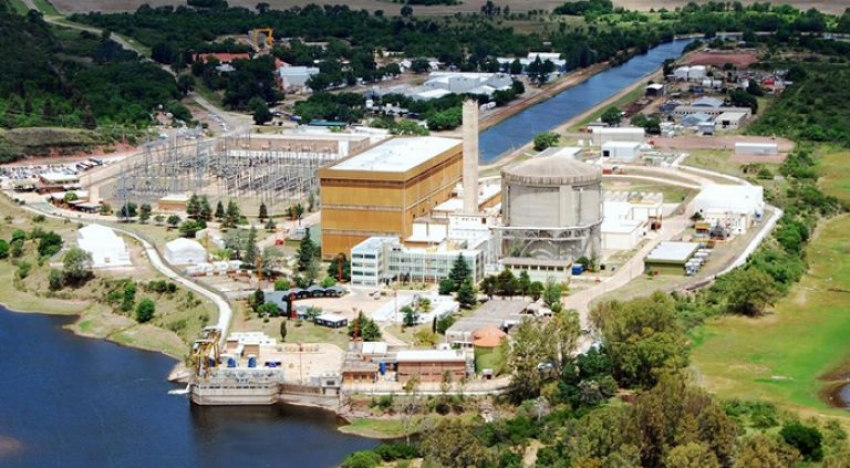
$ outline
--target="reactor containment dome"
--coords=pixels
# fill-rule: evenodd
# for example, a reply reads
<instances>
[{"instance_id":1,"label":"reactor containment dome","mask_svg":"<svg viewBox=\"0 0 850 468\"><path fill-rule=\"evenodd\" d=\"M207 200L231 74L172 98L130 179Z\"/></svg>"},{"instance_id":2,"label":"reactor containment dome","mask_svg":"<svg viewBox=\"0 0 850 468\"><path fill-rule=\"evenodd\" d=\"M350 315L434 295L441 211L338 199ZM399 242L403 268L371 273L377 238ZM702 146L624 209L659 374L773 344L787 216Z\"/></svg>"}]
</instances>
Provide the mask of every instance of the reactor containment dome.
<instances>
[{"instance_id":1,"label":"reactor containment dome","mask_svg":"<svg viewBox=\"0 0 850 468\"><path fill-rule=\"evenodd\" d=\"M584 163L567 156L539 156L514 166L502 169L502 187L503 221L500 231L503 256L570 261L582 255L589 255L599 250L601 241L602 205L602 170L598 167Z\"/></svg>"}]
</instances>

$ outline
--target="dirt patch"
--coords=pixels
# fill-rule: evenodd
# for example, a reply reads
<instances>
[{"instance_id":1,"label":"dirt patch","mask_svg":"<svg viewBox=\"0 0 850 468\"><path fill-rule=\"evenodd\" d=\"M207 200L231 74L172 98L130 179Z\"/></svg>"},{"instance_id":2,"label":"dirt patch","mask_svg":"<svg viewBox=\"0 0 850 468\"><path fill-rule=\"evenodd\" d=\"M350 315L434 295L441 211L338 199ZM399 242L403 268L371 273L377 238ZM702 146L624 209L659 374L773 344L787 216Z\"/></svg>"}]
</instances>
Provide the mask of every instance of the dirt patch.
<instances>
[{"instance_id":1,"label":"dirt patch","mask_svg":"<svg viewBox=\"0 0 850 468\"><path fill-rule=\"evenodd\" d=\"M755 53L727 52L696 52L689 57L688 65L706 65L721 68L727 63L730 63L739 69L746 69L752 64L758 61L758 57Z\"/></svg>"},{"instance_id":2,"label":"dirt patch","mask_svg":"<svg viewBox=\"0 0 850 468\"><path fill-rule=\"evenodd\" d=\"M729 150L734 149L735 143L777 143L780 152L787 152L792 150L794 145L792 141L782 138L763 137L753 136L694 136L690 136L676 137L672 138L658 137L652 139L652 143L656 148L663 149L696 149Z\"/></svg>"},{"instance_id":3,"label":"dirt patch","mask_svg":"<svg viewBox=\"0 0 850 468\"><path fill-rule=\"evenodd\" d=\"M777 164L782 164L785 160L787 156L785 154L771 155L743 155L733 154L730 158L731 162L746 164L754 163Z\"/></svg>"}]
</instances>

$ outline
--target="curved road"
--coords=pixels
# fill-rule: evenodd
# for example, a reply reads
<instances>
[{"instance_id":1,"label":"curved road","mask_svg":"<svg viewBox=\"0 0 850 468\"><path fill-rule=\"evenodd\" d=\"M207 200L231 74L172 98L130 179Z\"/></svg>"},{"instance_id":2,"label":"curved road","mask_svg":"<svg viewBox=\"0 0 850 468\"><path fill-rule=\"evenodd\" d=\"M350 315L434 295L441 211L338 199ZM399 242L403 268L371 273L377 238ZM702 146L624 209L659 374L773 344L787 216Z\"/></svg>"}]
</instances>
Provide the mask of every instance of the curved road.
<instances>
[{"instance_id":1,"label":"curved road","mask_svg":"<svg viewBox=\"0 0 850 468\"><path fill-rule=\"evenodd\" d=\"M180 275L163 261L155 247L145 239L134 233L121 228L101 224L96 222L88 221L84 218L73 217L63 214L57 209L49 212L30 206L23 206L29 211L54 218L71 220L92 225L98 225L112 229L131 237L140 242L152 266L159 272L168 278L201 295L211 300L218 309L218 321L215 326L221 330L221 344L223 344L227 334L233 314L230 304L222 297L216 293Z\"/></svg>"}]
</instances>

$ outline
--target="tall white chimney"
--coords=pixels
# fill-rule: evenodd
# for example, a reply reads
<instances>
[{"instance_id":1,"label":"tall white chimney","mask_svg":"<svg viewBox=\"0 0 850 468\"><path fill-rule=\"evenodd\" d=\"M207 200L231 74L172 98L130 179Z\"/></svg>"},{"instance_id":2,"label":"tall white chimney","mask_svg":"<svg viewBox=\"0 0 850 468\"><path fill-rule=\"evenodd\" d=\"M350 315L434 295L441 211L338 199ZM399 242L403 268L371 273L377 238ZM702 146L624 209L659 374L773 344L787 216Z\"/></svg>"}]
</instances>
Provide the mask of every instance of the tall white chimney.
<instances>
[{"instance_id":1,"label":"tall white chimney","mask_svg":"<svg viewBox=\"0 0 850 468\"><path fill-rule=\"evenodd\" d=\"M478 194L479 194L478 181L478 163L479 153L478 146L479 142L478 113L478 104L476 100L471 99L464 101L462 109L463 149L463 175L462 179L463 191L463 204L464 214L477 214L479 205Z\"/></svg>"}]
</instances>

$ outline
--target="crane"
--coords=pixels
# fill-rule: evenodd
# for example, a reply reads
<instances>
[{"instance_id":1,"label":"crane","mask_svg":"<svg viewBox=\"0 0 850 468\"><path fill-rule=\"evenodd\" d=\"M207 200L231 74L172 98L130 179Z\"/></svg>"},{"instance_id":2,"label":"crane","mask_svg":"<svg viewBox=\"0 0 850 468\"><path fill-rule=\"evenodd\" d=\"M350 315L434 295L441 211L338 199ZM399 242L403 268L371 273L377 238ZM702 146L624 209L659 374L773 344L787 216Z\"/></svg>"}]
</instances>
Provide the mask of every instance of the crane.
<instances>
[{"instance_id":1,"label":"crane","mask_svg":"<svg viewBox=\"0 0 850 468\"><path fill-rule=\"evenodd\" d=\"M221 330L216 327L206 327L204 330L204 335L202 339L195 340L193 347L192 355L194 361L195 377L209 377L209 370L217 365L220 357L219 343L221 336Z\"/></svg>"},{"instance_id":2,"label":"crane","mask_svg":"<svg viewBox=\"0 0 850 468\"><path fill-rule=\"evenodd\" d=\"M259 50L260 35L261 33L265 34L265 39L264 43L269 47L274 46L273 28L267 27L265 28L258 28L251 30L251 38L255 49Z\"/></svg>"}]
</instances>

